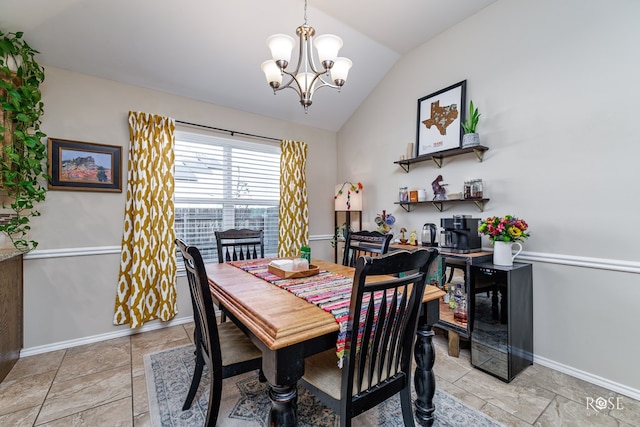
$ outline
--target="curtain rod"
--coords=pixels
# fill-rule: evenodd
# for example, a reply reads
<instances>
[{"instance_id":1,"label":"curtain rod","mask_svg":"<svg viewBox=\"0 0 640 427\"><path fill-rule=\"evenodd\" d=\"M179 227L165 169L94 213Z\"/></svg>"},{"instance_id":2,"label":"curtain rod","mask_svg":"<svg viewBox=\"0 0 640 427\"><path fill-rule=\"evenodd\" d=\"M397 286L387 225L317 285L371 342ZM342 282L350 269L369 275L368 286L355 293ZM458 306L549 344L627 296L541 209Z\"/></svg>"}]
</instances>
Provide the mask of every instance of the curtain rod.
<instances>
[{"instance_id":1,"label":"curtain rod","mask_svg":"<svg viewBox=\"0 0 640 427\"><path fill-rule=\"evenodd\" d=\"M175 120L175 123L191 126L209 129L218 131L228 133L232 136L236 135L240 135L263 139L267 140L280 142L280 139L259 135L242 132L236 131L204 125L188 122L180 120Z\"/></svg>"}]
</instances>

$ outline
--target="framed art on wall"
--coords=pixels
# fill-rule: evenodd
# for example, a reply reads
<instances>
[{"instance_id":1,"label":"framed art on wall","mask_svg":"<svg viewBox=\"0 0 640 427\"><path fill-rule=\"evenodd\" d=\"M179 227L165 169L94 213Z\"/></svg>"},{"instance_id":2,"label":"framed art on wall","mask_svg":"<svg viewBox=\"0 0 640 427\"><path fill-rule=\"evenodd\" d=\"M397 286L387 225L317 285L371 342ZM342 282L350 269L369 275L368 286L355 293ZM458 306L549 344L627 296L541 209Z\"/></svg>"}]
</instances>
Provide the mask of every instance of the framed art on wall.
<instances>
[{"instance_id":1,"label":"framed art on wall","mask_svg":"<svg viewBox=\"0 0 640 427\"><path fill-rule=\"evenodd\" d=\"M122 163L122 147L52 138L48 138L48 156L50 180L48 186L49 190L97 191L102 192L122 192L122 179L121 175Z\"/></svg>"},{"instance_id":2,"label":"framed art on wall","mask_svg":"<svg viewBox=\"0 0 640 427\"><path fill-rule=\"evenodd\" d=\"M466 80L460 82L426 96L418 99L417 131L416 136L417 152L419 156L461 147L462 138L461 121L465 115Z\"/></svg>"}]
</instances>

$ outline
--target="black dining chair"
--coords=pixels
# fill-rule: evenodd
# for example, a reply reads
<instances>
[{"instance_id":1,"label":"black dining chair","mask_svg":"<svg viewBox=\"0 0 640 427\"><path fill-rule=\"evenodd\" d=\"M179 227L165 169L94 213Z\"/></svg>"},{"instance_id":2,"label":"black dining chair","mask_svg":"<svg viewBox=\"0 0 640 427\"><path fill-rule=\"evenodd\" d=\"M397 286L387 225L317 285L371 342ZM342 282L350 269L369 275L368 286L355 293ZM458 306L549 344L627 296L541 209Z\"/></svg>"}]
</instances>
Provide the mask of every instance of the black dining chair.
<instances>
[{"instance_id":1,"label":"black dining chair","mask_svg":"<svg viewBox=\"0 0 640 427\"><path fill-rule=\"evenodd\" d=\"M383 234L377 231L365 231L351 232L347 233L344 250L343 260L342 265L355 267L356 261L360 256L378 256L388 253L390 243L392 238L392 234Z\"/></svg>"},{"instance_id":2,"label":"black dining chair","mask_svg":"<svg viewBox=\"0 0 640 427\"><path fill-rule=\"evenodd\" d=\"M212 298L205 268L200 252L195 246L189 246L179 239L175 241L182 254L189 284L194 316L195 329L194 336L196 364L190 387L182 409L186 410L190 408L201 380L203 369L205 364L209 367L211 380L209 387L209 399L206 417L206 426L212 427L216 425L220 405L222 389L222 380L242 373L261 368L261 352L231 321L217 325Z\"/></svg>"},{"instance_id":3,"label":"black dining chair","mask_svg":"<svg viewBox=\"0 0 640 427\"><path fill-rule=\"evenodd\" d=\"M414 426L414 421L411 400L411 379L412 351L428 270L439 252L433 248L420 248L412 251L400 250L378 257L361 257L357 260L347 326L346 347L342 370L338 367L335 348L309 357L305 361L305 372L300 382L324 403L340 415L340 426L350 426L352 418L374 407L399 392L404 424L408 426ZM370 277L380 275L396 275L391 278L375 283L366 282Z\"/></svg>"},{"instance_id":4,"label":"black dining chair","mask_svg":"<svg viewBox=\"0 0 640 427\"><path fill-rule=\"evenodd\" d=\"M264 258L264 234L263 230L240 229L229 229L227 230L214 232L216 240L218 259L219 263L242 260ZM226 322L226 315L220 305L216 302L220 310L220 316L221 322Z\"/></svg>"},{"instance_id":5,"label":"black dining chair","mask_svg":"<svg viewBox=\"0 0 640 427\"><path fill-rule=\"evenodd\" d=\"M216 242L217 246L218 259L219 263L230 261L264 258L264 235L263 230L239 229L229 229L222 231L215 231Z\"/></svg>"}]
</instances>

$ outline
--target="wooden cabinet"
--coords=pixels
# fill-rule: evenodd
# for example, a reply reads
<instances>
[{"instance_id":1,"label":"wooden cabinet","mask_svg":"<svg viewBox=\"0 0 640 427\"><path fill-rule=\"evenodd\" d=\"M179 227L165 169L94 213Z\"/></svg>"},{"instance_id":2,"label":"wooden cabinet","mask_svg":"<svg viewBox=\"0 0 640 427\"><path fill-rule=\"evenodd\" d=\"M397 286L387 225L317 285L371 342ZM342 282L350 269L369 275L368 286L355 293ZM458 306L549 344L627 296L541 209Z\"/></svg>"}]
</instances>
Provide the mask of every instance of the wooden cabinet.
<instances>
[{"instance_id":1,"label":"wooden cabinet","mask_svg":"<svg viewBox=\"0 0 640 427\"><path fill-rule=\"evenodd\" d=\"M13 250L0 250L0 382L4 379L19 358L23 343L23 266L22 254Z\"/></svg>"}]
</instances>

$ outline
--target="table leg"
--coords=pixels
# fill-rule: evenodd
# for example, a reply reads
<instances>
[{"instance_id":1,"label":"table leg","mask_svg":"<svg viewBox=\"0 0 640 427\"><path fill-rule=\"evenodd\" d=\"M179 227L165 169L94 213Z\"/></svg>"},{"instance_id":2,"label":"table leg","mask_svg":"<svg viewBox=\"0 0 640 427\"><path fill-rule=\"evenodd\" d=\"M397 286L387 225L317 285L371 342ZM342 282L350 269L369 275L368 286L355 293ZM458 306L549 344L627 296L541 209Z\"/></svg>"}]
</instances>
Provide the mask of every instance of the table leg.
<instances>
[{"instance_id":1,"label":"table leg","mask_svg":"<svg viewBox=\"0 0 640 427\"><path fill-rule=\"evenodd\" d=\"M269 416L268 425L271 426L297 426L297 386L282 386L270 385L269 394L272 404Z\"/></svg>"},{"instance_id":2,"label":"table leg","mask_svg":"<svg viewBox=\"0 0 640 427\"><path fill-rule=\"evenodd\" d=\"M294 346L276 350L269 350L263 351L263 355L262 364L263 372L269 384L269 397L271 401L271 407L269 415L268 426L273 427L285 427L296 426L298 421L297 416L297 382L304 372L304 359L303 348L300 346Z\"/></svg>"},{"instance_id":3,"label":"table leg","mask_svg":"<svg viewBox=\"0 0 640 427\"><path fill-rule=\"evenodd\" d=\"M433 403L433 397L435 393L435 376L432 369L435 362L435 352L432 340L434 333L432 328L439 318L439 300L434 300L422 305L424 312L420 319L416 335L416 341L414 349L414 355L416 363L416 368L414 376L414 384L416 393L415 410L416 419L421 426L432 426L435 419L435 406Z\"/></svg>"}]
</instances>

